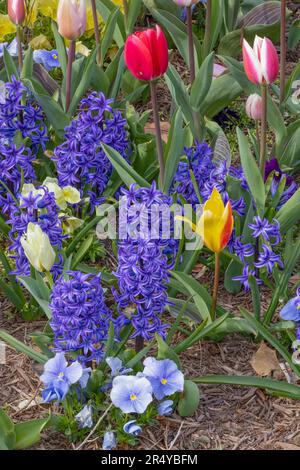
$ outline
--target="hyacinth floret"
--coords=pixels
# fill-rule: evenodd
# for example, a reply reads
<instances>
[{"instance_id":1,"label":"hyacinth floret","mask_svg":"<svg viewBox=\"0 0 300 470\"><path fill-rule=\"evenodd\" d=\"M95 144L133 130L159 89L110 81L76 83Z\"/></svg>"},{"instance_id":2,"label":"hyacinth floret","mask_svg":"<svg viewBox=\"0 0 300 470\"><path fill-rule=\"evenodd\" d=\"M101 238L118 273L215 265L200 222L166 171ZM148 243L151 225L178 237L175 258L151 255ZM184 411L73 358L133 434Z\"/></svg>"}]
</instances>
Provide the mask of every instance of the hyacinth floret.
<instances>
[{"instance_id":1,"label":"hyacinth floret","mask_svg":"<svg viewBox=\"0 0 300 470\"><path fill-rule=\"evenodd\" d=\"M78 271L68 271L55 282L52 292L50 302L50 307L52 314L50 325L54 333L54 339L55 351L74 353L78 354L77 360L84 364L94 360L98 363L103 359L105 342L107 340L110 324L113 319L111 310L107 306L105 302L104 293L101 284L101 275L84 274Z\"/></svg>"},{"instance_id":2,"label":"hyacinth floret","mask_svg":"<svg viewBox=\"0 0 300 470\"><path fill-rule=\"evenodd\" d=\"M93 92L81 101L78 115L65 130L65 141L55 149L54 154L60 186L71 185L80 190L83 197L89 197L92 212L96 205L103 201L102 195L108 184L113 168L101 145L103 143L108 145L120 153L124 158L128 160L129 145L126 127L126 121L122 116L121 112L112 109L113 100L107 100L103 93Z\"/></svg>"}]
</instances>

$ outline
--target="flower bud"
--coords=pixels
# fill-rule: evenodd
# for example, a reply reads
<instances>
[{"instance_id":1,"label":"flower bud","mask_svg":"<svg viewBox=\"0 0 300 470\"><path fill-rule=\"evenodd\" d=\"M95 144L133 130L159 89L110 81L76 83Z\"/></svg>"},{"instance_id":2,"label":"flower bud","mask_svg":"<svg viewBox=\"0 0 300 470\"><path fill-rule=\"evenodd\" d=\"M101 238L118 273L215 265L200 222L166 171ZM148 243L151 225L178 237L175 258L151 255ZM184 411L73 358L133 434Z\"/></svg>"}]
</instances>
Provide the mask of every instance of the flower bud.
<instances>
[{"instance_id":1,"label":"flower bud","mask_svg":"<svg viewBox=\"0 0 300 470\"><path fill-rule=\"evenodd\" d=\"M253 119L254 120L261 120L262 116L262 98L257 94L253 94L248 97L248 99L246 103L246 112L249 118Z\"/></svg>"},{"instance_id":2,"label":"flower bud","mask_svg":"<svg viewBox=\"0 0 300 470\"><path fill-rule=\"evenodd\" d=\"M22 236L21 240L21 244L27 258L32 266L39 272L50 271L54 264L56 256L54 251L51 245L48 235L44 232L42 230L39 225L30 222L27 228L27 232Z\"/></svg>"},{"instance_id":3,"label":"flower bud","mask_svg":"<svg viewBox=\"0 0 300 470\"><path fill-rule=\"evenodd\" d=\"M24 0L8 0L8 14L11 21L16 25L20 25L24 22L26 15L25 4Z\"/></svg>"},{"instance_id":4,"label":"flower bud","mask_svg":"<svg viewBox=\"0 0 300 470\"><path fill-rule=\"evenodd\" d=\"M59 32L61 36L68 40L73 41L77 39L82 35L83 35L86 29L86 4L85 0L60 0L59 3L57 13L57 20Z\"/></svg>"}]
</instances>

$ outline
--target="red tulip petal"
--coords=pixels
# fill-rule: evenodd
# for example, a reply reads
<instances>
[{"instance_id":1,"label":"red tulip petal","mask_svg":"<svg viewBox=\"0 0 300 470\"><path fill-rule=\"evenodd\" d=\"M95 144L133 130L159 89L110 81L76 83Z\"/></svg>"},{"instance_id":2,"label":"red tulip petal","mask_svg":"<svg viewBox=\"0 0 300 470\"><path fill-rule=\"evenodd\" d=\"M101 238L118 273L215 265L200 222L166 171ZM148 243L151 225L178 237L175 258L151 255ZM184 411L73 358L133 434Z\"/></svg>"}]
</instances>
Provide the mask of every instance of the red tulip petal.
<instances>
[{"instance_id":1,"label":"red tulip petal","mask_svg":"<svg viewBox=\"0 0 300 470\"><path fill-rule=\"evenodd\" d=\"M145 31L144 32L144 37L147 42L148 47L151 55L153 67L153 77L151 78L156 78L160 76L161 76L160 62L159 53L158 47L156 30L150 28Z\"/></svg>"},{"instance_id":2,"label":"red tulip petal","mask_svg":"<svg viewBox=\"0 0 300 470\"><path fill-rule=\"evenodd\" d=\"M259 61L253 50L245 39L244 38L243 45L243 56L244 68L247 76L250 81L258 85L258 84L262 84L263 78L260 62Z\"/></svg>"},{"instance_id":3,"label":"red tulip petal","mask_svg":"<svg viewBox=\"0 0 300 470\"><path fill-rule=\"evenodd\" d=\"M263 75L267 83L273 83L277 78L279 71L279 60L277 52L275 47L270 39L264 38L262 43L261 54L261 64Z\"/></svg>"},{"instance_id":4,"label":"red tulip petal","mask_svg":"<svg viewBox=\"0 0 300 470\"><path fill-rule=\"evenodd\" d=\"M133 34L129 36L125 44L125 50L124 52L125 62L128 68L135 77L141 80L146 80L144 81L152 80L153 76L153 71L152 56L147 44L144 39L143 34Z\"/></svg>"},{"instance_id":5,"label":"red tulip petal","mask_svg":"<svg viewBox=\"0 0 300 470\"><path fill-rule=\"evenodd\" d=\"M232 207L229 201L224 211L228 211L228 216L222 233L221 238L221 250L222 250L227 246L232 234L234 223L234 221L232 213Z\"/></svg>"},{"instance_id":6,"label":"red tulip petal","mask_svg":"<svg viewBox=\"0 0 300 470\"><path fill-rule=\"evenodd\" d=\"M168 68L169 59L168 52L168 44L166 38L162 29L157 25L156 27L157 41L157 52L159 60L160 68L160 75L164 75Z\"/></svg>"}]
</instances>

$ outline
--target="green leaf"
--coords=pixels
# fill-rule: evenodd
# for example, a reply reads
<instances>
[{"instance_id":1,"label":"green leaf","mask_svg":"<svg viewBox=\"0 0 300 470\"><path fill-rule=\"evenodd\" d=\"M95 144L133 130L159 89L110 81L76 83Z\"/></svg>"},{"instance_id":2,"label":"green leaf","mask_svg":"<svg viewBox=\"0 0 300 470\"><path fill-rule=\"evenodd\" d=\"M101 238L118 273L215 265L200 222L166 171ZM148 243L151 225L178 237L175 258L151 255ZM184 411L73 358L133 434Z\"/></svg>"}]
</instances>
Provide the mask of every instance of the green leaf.
<instances>
[{"instance_id":1,"label":"green leaf","mask_svg":"<svg viewBox=\"0 0 300 470\"><path fill-rule=\"evenodd\" d=\"M102 147L107 157L110 161L124 183L125 183L129 188L131 184L136 183L142 187L150 187L150 184L132 168L132 166L128 164L124 158L114 149L106 144L102 143Z\"/></svg>"},{"instance_id":2,"label":"green leaf","mask_svg":"<svg viewBox=\"0 0 300 470\"><path fill-rule=\"evenodd\" d=\"M171 272L172 277L173 277L181 284L182 284L191 296L203 320L208 320L208 322L212 322L211 321L210 313L206 302L207 300L207 296L205 301L198 288L196 290L195 282L198 284L192 277L184 273L178 272Z\"/></svg>"},{"instance_id":3,"label":"green leaf","mask_svg":"<svg viewBox=\"0 0 300 470\"><path fill-rule=\"evenodd\" d=\"M43 297L43 292L41 292L40 287L39 281L34 280L30 277L17 277L20 281L37 302L40 306L46 315L48 319L51 319L52 315L51 311L49 307L49 297Z\"/></svg>"},{"instance_id":4,"label":"green leaf","mask_svg":"<svg viewBox=\"0 0 300 470\"><path fill-rule=\"evenodd\" d=\"M206 98L212 83L214 54L213 52L208 55L202 64L196 75L196 77L191 89L190 99L190 103L193 109L199 112L201 112L204 100Z\"/></svg>"},{"instance_id":5,"label":"green leaf","mask_svg":"<svg viewBox=\"0 0 300 470\"><path fill-rule=\"evenodd\" d=\"M226 289L229 293L236 294L240 292L241 290L241 283L233 280L233 277L240 276L242 273L243 269L243 265L240 263L234 260L232 260L226 270L224 284Z\"/></svg>"},{"instance_id":6,"label":"green leaf","mask_svg":"<svg viewBox=\"0 0 300 470\"><path fill-rule=\"evenodd\" d=\"M278 212L276 215L276 218L280 224L281 232L284 234L300 220L300 213L299 209L300 205L300 187L294 194Z\"/></svg>"},{"instance_id":7,"label":"green leaf","mask_svg":"<svg viewBox=\"0 0 300 470\"><path fill-rule=\"evenodd\" d=\"M300 387L295 385L290 384L285 382L262 378L257 377L245 376L235 376L209 375L207 376L197 377L192 379L195 383L204 384L224 384L241 386L250 387L256 387L264 390L278 393L281 396L286 396L295 399L300 399Z\"/></svg>"},{"instance_id":8,"label":"green leaf","mask_svg":"<svg viewBox=\"0 0 300 470\"><path fill-rule=\"evenodd\" d=\"M5 342L14 348L18 351L24 354L41 364L45 364L48 360L48 358L42 354L35 351L31 348L15 338L3 330L0 330L0 338Z\"/></svg>"},{"instance_id":9,"label":"green leaf","mask_svg":"<svg viewBox=\"0 0 300 470\"><path fill-rule=\"evenodd\" d=\"M101 46L100 51L101 49L101 65L103 65L108 49L112 43L112 41L116 26L120 13L118 8L115 8L110 14L105 25L105 29L102 37Z\"/></svg>"},{"instance_id":10,"label":"green leaf","mask_svg":"<svg viewBox=\"0 0 300 470\"><path fill-rule=\"evenodd\" d=\"M75 113L77 108L78 104L88 89L89 88L93 72L93 68L98 48L96 47L93 51L88 58L85 59L82 73L81 77L82 77L76 89L73 93L71 102L70 107L68 113L71 117Z\"/></svg>"},{"instance_id":11,"label":"green leaf","mask_svg":"<svg viewBox=\"0 0 300 470\"><path fill-rule=\"evenodd\" d=\"M96 0L96 6L99 13L102 17L105 23L107 22L111 13L115 10L116 6L111 0ZM118 18L114 33L114 38L119 48L123 46L126 38L126 35L124 25L124 21L123 16L118 9Z\"/></svg>"},{"instance_id":12,"label":"green leaf","mask_svg":"<svg viewBox=\"0 0 300 470\"><path fill-rule=\"evenodd\" d=\"M198 386L194 382L190 380L185 380L184 384L184 388L183 397L179 399L178 406L178 412L181 417L189 417L193 416L198 408L200 400L200 394Z\"/></svg>"},{"instance_id":13,"label":"green leaf","mask_svg":"<svg viewBox=\"0 0 300 470\"><path fill-rule=\"evenodd\" d=\"M215 116L226 107L240 96L243 91L243 89L237 81L233 77L231 74L226 74L222 76L217 78L213 81L207 96L203 103L202 109L202 113L209 118L213 118Z\"/></svg>"},{"instance_id":14,"label":"green leaf","mask_svg":"<svg viewBox=\"0 0 300 470\"><path fill-rule=\"evenodd\" d=\"M177 366L180 370L180 360L178 356L172 348L168 346L168 344L157 334L155 335L158 347L158 352L157 359L161 360L162 359L169 359L176 363Z\"/></svg>"},{"instance_id":15,"label":"green leaf","mask_svg":"<svg viewBox=\"0 0 300 470\"><path fill-rule=\"evenodd\" d=\"M22 69L21 75L21 79L28 78L30 79L32 77L33 71L33 49L29 46L28 50L26 52Z\"/></svg>"},{"instance_id":16,"label":"green leaf","mask_svg":"<svg viewBox=\"0 0 300 470\"><path fill-rule=\"evenodd\" d=\"M40 440L42 432L50 421L50 416L46 418L34 420L21 423L15 425L16 441L15 449L18 450L26 449L36 444Z\"/></svg>"},{"instance_id":17,"label":"green leaf","mask_svg":"<svg viewBox=\"0 0 300 470\"><path fill-rule=\"evenodd\" d=\"M130 0L129 12L128 17L128 34L130 34L133 32L135 24L141 11L142 5L142 0Z\"/></svg>"},{"instance_id":18,"label":"green leaf","mask_svg":"<svg viewBox=\"0 0 300 470\"><path fill-rule=\"evenodd\" d=\"M168 137L168 141L166 151L165 153L166 157L166 168L164 184L164 188L163 192L167 195L178 167L179 162L183 152L184 144L183 117L180 109L178 109L173 118L171 126Z\"/></svg>"},{"instance_id":19,"label":"green leaf","mask_svg":"<svg viewBox=\"0 0 300 470\"><path fill-rule=\"evenodd\" d=\"M67 53L65 45L64 40L58 31L57 25L53 20L52 22L52 29L59 58L59 63L62 70L63 76L66 76L67 64L68 59L67 58Z\"/></svg>"},{"instance_id":20,"label":"green leaf","mask_svg":"<svg viewBox=\"0 0 300 470\"><path fill-rule=\"evenodd\" d=\"M87 253L92 245L94 240L94 234L92 234L86 239L85 239L79 248L75 255L73 259L72 265L72 269L76 269L79 263L80 263Z\"/></svg>"},{"instance_id":21,"label":"green leaf","mask_svg":"<svg viewBox=\"0 0 300 470\"><path fill-rule=\"evenodd\" d=\"M15 447L16 439L15 428L14 424L10 418L4 411L4 410L0 408L0 450L13 450Z\"/></svg>"},{"instance_id":22,"label":"green leaf","mask_svg":"<svg viewBox=\"0 0 300 470\"><path fill-rule=\"evenodd\" d=\"M9 81L11 81L12 76L14 76L19 79L19 75L18 70L15 63L13 59L10 55L5 46L3 49L3 58L6 71L7 75Z\"/></svg>"},{"instance_id":23,"label":"green leaf","mask_svg":"<svg viewBox=\"0 0 300 470\"><path fill-rule=\"evenodd\" d=\"M253 156L248 143L247 139L241 130L237 127L237 135L239 144L241 163L252 195L254 200L257 207L258 212L262 215L264 214L265 202L266 195L265 194L265 189L264 182L257 164Z\"/></svg>"}]
</instances>

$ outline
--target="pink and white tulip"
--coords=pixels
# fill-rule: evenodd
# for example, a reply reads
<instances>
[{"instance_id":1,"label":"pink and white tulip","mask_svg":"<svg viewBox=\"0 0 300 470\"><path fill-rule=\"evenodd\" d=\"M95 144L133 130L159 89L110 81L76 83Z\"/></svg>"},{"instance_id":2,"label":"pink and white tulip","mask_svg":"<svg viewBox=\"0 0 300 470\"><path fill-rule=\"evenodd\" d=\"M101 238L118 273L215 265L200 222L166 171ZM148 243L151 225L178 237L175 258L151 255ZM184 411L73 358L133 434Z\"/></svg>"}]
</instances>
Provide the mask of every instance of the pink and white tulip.
<instances>
[{"instance_id":1,"label":"pink and white tulip","mask_svg":"<svg viewBox=\"0 0 300 470\"><path fill-rule=\"evenodd\" d=\"M244 68L247 76L250 81L257 85L270 84L276 80L279 72L279 58L275 47L270 39L256 36L253 49L245 39L243 42L243 56Z\"/></svg>"},{"instance_id":2,"label":"pink and white tulip","mask_svg":"<svg viewBox=\"0 0 300 470\"><path fill-rule=\"evenodd\" d=\"M257 94L254 94L250 95L246 103L246 112L249 118L250 118L257 121L262 119L262 98Z\"/></svg>"},{"instance_id":3,"label":"pink and white tulip","mask_svg":"<svg viewBox=\"0 0 300 470\"><path fill-rule=\"evenodd\" d=\"M57 13L57 20L59 31L62 37L71 41L74 41L84 34L86 27L86 0L60 0L59 3Z\"/></svg>"},{"instance_id":4,"label":"pink and white tulip","mask_svg":"<svg viewBox=\"0 0 300 470\"><path fill-rule=\"evenodd\" d=\"M16 25L20 25L24 22L26 15L25 3L24 0L8 0L8 14L11 21Z\"/></svg>"}]
</instances>

